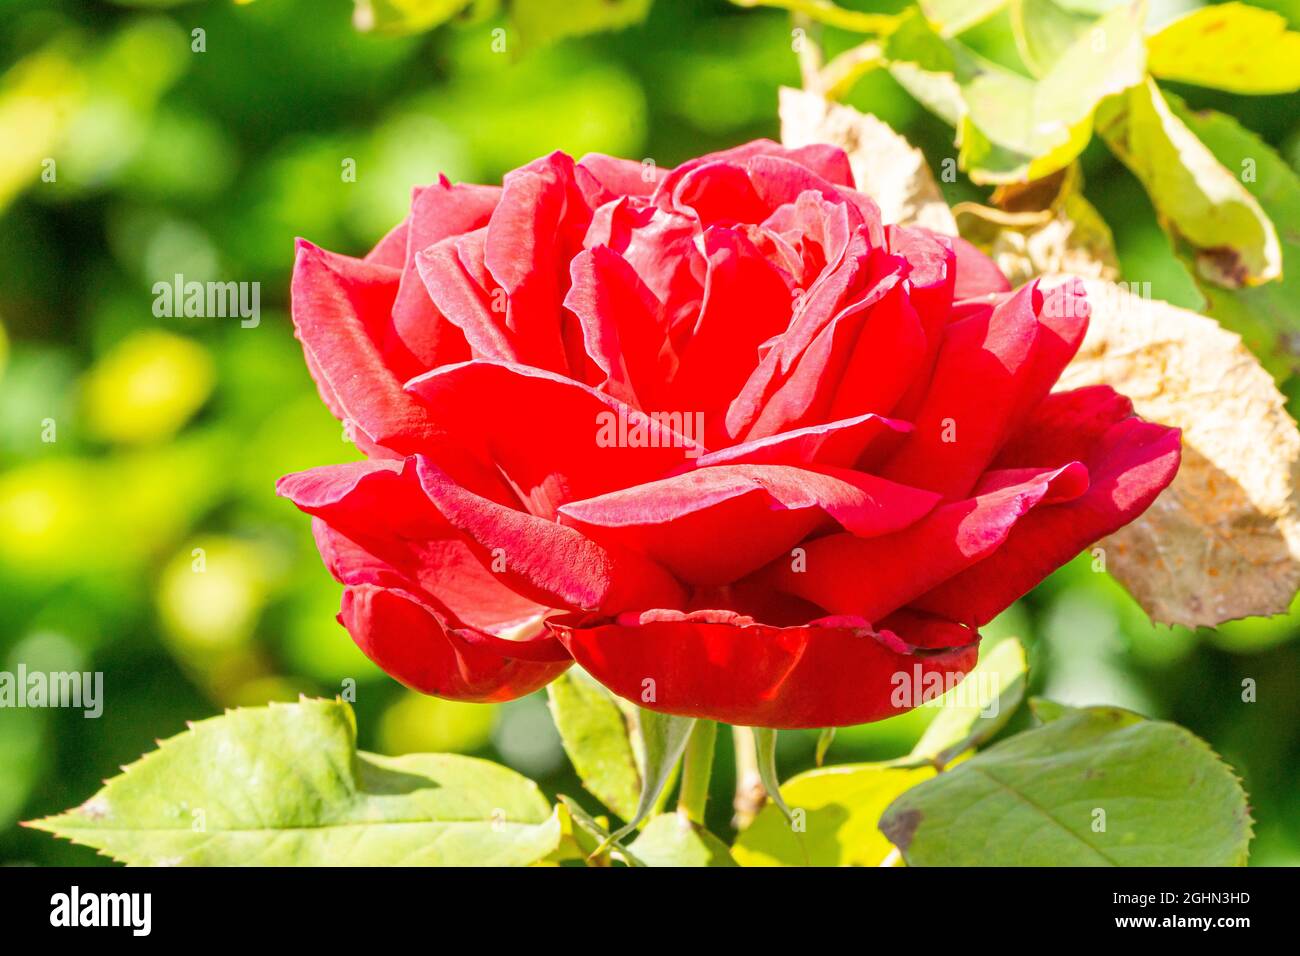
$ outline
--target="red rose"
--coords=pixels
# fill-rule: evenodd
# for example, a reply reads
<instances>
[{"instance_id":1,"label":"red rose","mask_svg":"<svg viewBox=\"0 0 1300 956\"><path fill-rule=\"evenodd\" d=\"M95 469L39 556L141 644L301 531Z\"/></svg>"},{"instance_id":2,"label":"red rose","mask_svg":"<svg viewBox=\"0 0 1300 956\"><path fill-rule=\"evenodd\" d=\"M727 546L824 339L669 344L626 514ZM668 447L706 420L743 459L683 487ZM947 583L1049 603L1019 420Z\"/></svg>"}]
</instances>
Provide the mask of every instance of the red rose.
<instances>
[{"instance_id":1,"label":"red rose","mask_svg":"<svg viewBox=\"0 0 1300 956\"><path fill-rule=\"evenodd\" d=\"M855 191L845 155L829 146L788 150L764 140L665 170L596 155L575 162L559 152L507 174L502 189L441 183L415 192L409 217L362 260L299 243L292 289L294 322L324 402L350 425L368 461L316 468L282 478L278 490L311 515L323 560L345 588L340 619L365 654L411 688L455 699L499 702L541 688L575 660L615 693L655 710L769 727L827 727L875 720L900 712L895 675L958 679L976 663L979 627L1086 546L1137 517L1172 479L1179 462L1179 433L1135 418L1128 401L1105 386L1048 394L1085 333L1088 313L1080 285L1011 290L993 264L961 240L882 223L875 203Z\"/></svg>"}]
</instances>

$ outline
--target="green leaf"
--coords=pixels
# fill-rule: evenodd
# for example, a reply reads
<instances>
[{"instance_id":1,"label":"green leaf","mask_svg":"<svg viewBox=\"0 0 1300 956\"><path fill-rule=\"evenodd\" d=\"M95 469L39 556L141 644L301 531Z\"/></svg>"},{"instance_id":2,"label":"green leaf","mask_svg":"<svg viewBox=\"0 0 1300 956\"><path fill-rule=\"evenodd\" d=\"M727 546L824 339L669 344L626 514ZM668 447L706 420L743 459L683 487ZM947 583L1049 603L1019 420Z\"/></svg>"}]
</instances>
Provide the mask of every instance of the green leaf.
<instances>
[{"instance_id":1,"label":"green leaf","mask_svg":"<svg viewBox=\"0 0 1300 956\"><path fill-rule=\"evenodd\" d=\"M981 183L1022 182L1040 178L1067 166L1082 152L1091 138L1094 113L1102 100L1142 82L1145 72L1145 49L1141 32L1146 3L1140 1L1111 10L1061 53L1054 65L1036 82L989 63L980 63L976 75L961 85L966 111L959 129L960 149L959 160L974 181Z\"/></svg>"},{"instance_id":2,"label":"green leaf","mask_svg":"<svg viewBox=\"0 0 1300 956\"><path fill-rule=\"evenodd\" d=\"M1243 3L1232 2L1202 7L1172 22L1148 40L1150 72L1157 77L1244 94L1267 94L1291 92L1300 89L1300 33L1289 30L1286 18L1276 13Z\"/></svg>"},{"instance_id":3,"label":"green leaf","mask_svg":"<svg viewBox=\"0 0 1300 956\"><path fill-rule=\"evenodd\" d=\"M1018 639L1010 638L997 643L960 684L948 691L934 703L941 708L910 754L944 766L959 754L988 740L1007 723L1022 699L1027 677L1028 666L1024 648Z\"/></svg>"},{"instance_id":4,"label":"green leaf","mask_svg":"<svg viewBox=\"0 0 1300 956\"><path fill-rule=\"evenodd\" d=\"M755 727L753 731L756 745L758 771L764 787L772 801L787 819L793 817L781 794L778 771L776 765L776 751L777 733L776 729Z\"/></svg>"},{"instance_id":5,"label":"green leaf","mask_svg":"<svg viewBox=\"0 0 1300 956\"><path fill-rule=\"evenodd\" d=\"M511 18L524 46L530 47L551 43L564 38L602 31L621 29L643 21L651 6L651 0L567 0L563 3L557 3L552 0L512 0L510 7Z\"/></svg>"},{"instance_id":6,"label":"green leaf","mask_svg":"<svg viewBox=\"0 0 1300 956\"><path fill-rule=\"evenodd\" d=\"M1226 169L1178 116L1151 79L1107 103L1098 114L1098 129L1116 154L1144 184L1163 225L1174 236L1192 245L1198 273L1216 284L1232 287L1258 284L1281 275L1281 248L1275 227L1235 174Z\"/></svg>"},{"instance_id":7,"label":"green leaf","mask_svg":"<svg viewBox=\"0 0 1300 956\"><path fill-rule=\"evenodd\" d=\"M420 754L389 758L357 751L353 710L341 701L303 699L300 703L237 710L196 723L129 766L82 806L30 825L102 851L123 863L143 865L528 865L544 858L558 846L560 823L536 785L513 771L484 760L449 754Z\"/></svg>"},{"instance_id":8,"label":"green leaf","mask_svg":"<svg viewBox=\"0 0 1300 956\"><path fill-rule=\"evenodd\" d=\"M353 22L358 30L393 35L403 35L426 31L443 24L464 11L470 4L471 0L355 0Z\"/></svg>"},{"instance_id":9,"label":"green leaf","mask_svg":"<svg viewBox=\"0 0 1300 956\"><path fill-rule=\"evenodd\" d=\"M1245 864L1252 830L1245 795L1236 777L1207 744L1183 728L1110 707L1091 707L1062 715L1045 726L1018 734L904 793L889 806L880 821L880 830L897 846L910 866L1057 866L1205 866Z\"/></svg>"},{"instance_id":10,"label":"green leaf","mask_svg":"<svg viewBox=\"0 0 1300 956\"><path fill-rule=\"evenodd\" d=\"M653 817L631 845L629 849L642 864L651 867L733 867L738 866L726 845L702 826L694 823L683 813L665 813Z\"/></svg>"},{"instance_id":11,"label":"green leaf","mask_svg":"<svg viewBox=\"0 0 1300 956\"><path fill-rule=\"evenodd\" d=\"M565 749L586 789L624 820L630 820L636 812L641 784L627 718L614 697L594 680L571 669L551 683L547 689L551 712Z\"/></svg>"},{"instance_id":12,"label":"green leaf","mask_svg":"<svg viewBox=\"0 0 1300 956\"><path fill-rule=\"evenodd\" d=\"M1108 11L1066 47L1037 81L994 63L953 39L938 36L922 16L904 17L885 43L884 53L892 76L926 107L958 129L959 161L976 183L1013 183L1042 178L1071 164L1091 139L1094 112L1103 99L1141 82L1145 74L1145 47L1141 33L1146 4L1140 0Z\"/></svg>"},{"instance_id":13,"label":"green leaf","mask_svg":"<svg viewBox=\"0 0 1300 956\"><path fill-rule=\"evenodd\" d=\"M944 36L954 36L983 22L997 13L1008 4L1008 0L919 0L919 4L926 16Z\"/></svg>"},{"instance_id":14,"label":"green leaf","mask_svg":"<svg viewBox=\"0 0 1300 956\"><path fill-rule=\"evenodd\" d=\"M638 712L638 726L643 752L640 795L636 808L626 825L613 835L612 840L617 842L633 831L651 813L677 767L697 719L664 714L642 708Z\"/></svg>"},{"instance_id":15,"label":"green leaf","mask_svg":"<svg viewBox=\"0 0 1300 956\"><path fill-rule=\"evenodd\" d=\"M899 794L935 775L935 767L927 766L909 768L876 763L825 767L797 775L784 784L781 795L794 809L798 829L772 804L765 806L750 826L740 833L732 852L741 866L878 866L894 848L876 826L883 811Z\"/></svg>"},{"instance_id":16,"label":"green leaf","mask_svg":"<svg viewBox=\"0 0 1300 956\"><path fill-rule=\"evenodd\" d=\"M1300 232L1293 225L1300 222L1300 176L1264 141L1229 116L1210 110L1189 110L1178 97L1166 94L1169 105L1176 115L1228 171L1235 171L1270 221L1282 225L1278 232L1284 258L1281 279L1253 287L1227 288L1209 282L1192 270L1206 299L1205 312L1239 335L1279 380L1297 369L1297 345L1300 341ZM1183 256L1191 261L1195 251L1182 249Z\"/></svg>"},{"instance_id":17,"label":"green leaf","mask_svg":"<svg viewBox=\"0 0 1300 956\"><path fill-rule=\"evenodd\" d=\"M1011 23L1018 50L1027 67L1038 77L1045 75L1066 55L1070 47L1095 23L1097 18L1089 13L1076 11L1050 0L1012 0L1010 15Z\"/></svg>"}]
</instances>

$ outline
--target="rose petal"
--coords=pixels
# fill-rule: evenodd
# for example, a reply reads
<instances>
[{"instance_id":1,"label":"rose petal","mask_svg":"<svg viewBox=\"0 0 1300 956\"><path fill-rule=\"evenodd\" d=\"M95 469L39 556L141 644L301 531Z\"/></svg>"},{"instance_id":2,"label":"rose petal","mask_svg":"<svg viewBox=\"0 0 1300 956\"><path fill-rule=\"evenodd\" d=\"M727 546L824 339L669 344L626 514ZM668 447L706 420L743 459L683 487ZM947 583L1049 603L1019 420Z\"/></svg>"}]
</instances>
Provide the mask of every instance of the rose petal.
<instances>
[{"instance_id":1,"label":"rose petal","mask_svg":"<svg viewBox=\"0 0 1300 956\"><path fill-rule=\"evenodd\" d=\"M1080 284L1062 285L1043 296L1036 283L1026 286L986 314L978 314L949 325L935 365L932 385L912 418L916 428L882 469L882 474L900 482L934 490L954 499L966 495L1015 429L1048 392L1080 344L1087 325L1087 309Z\"/></svg>"},{"instance_id":2,"label":"rose petal","mask_svg":"<svg viewBox=\"0 0 1300 956\"><path fill-rule=\"evenodd\" d=\"M487 270L507 295L505 324L518 342L518 357L532 365L558 372L567 371L560 310L568 277L568 263L580 247L592 214L577 186L572 158L557 152L506 174L500 199L487 226L483 260Z\"/></svg>"},{"instance_id":3,"label":"rose petal","mask_svg":"<svg viewBox=\"0 0 1300 956\"><path fill-rule=\"evenodd\" d=\"M503 656L498 647L509 642L477 643L454 630L445 629L431 610L414 595L398 590L364 584L345 588L339 619L363 653L382 669L416 691L450 699L477 702L499 702L520 698L546 685L565 670L572 661L541 662Z\"/></svg>"},{"instance_id":4,"label":"rose petal","mask_svg":"<svg viewBox=\"0 0 1300 956\"><path fill-rule=\"evenodd\" d=\"M713 413L724 409L759 363L759 348L765 340L785 329L790 319L791 292L780 274L742 234L723 229L709 229L702 238L707 264L704 296L697 319L681 351L680 365L673 377L669 393L669 407Z\"/></svg>"},{"instance_id":5,"label":"rose petal","mask_svg":"<svg viewBox=\"0 0 1300 956\"><path fill-rule=\"evenodd\" d=\"M1087 465L1092 484L1084 495L1068 503L1034 510L1012 528L1004 544L990 556L911 602L913 606L975 625L983 625L1084 548L1136 519L1174 478L1180 462L1180 431L1129 417L1110 425L1081 456ZM1054 419L1051 412L1058 407L1055 403L1034 425L1041 434L1073 425L1069 413ZM1061 443L1059 437L1054 444L1059 455Z\"/></svg>"},{"instance_id":6,"label":"rose petal","mask_svg":"<svg viewBox=\"0 0 1300 956\"><path fill-rule=\"evenodd\" d=\"M470 358L470 352L463 333L443 316L434 305L417 267L416 255L439 241L484 227L501 193L498 188L472 185L453 185L444 176L434 185L414 191L400 285L393 308L393 322L397 335L425 369Z\"/></svg>"},{"instance_id":7,"label":"rose petal","mask_svg":"<svg viewBox=\"0 0 1300 956\"><path fill-rule=\"evenodd\" d=\"M323 399L340 418L353 424L373 443L387 447L401 455L425 446L441 432L420 403L403 391L398 376L378 347L391 329L391 311L398 284L398 273L391 268L327 252L300 238L291 289L293 322Z\"/></svg>"},{"instance_id":8,"label":"rose petal","mask_svg":"<svg viewBox=\"0 0 1300 956\"><path fill-rule=\"evenodd\" d=\"M908 423L872 414L867 414L821 424L813 425L741 443L706 454L681 467L686 470L729 464L810 465L851 467L874 455L877 447L886 445L891 437L906 434L913 427Z\"/></svg>"},{"instance_id":9,"label":"rose petal","mask_svg":"<svg viewBox=\"0 0 1300 956\"><path fill-rule=\"evenodd\" d=\"M672 171L660 168L651 161L640 162L614 157L599 153L588 153L577 162L576 173L577 182L589 205L594 208L624 196L651 196L658 183Z\"/></svg>"},{"instance_id":10,"label":"rose petal","mask_svg":"<svg viewBox=\"0 0 1300 956\"><path fill-rule=\"evenodd\" d=\"M506 586L501 577L480 561L459 532L441 514L420 487L413 460L402 462L362 462L314 469L282 478L276 492L294 502L301 510L314 516L313 529L323 560L335 578L345 585L369 583L418 592L448 620L495 634L514 632L528 620L539 619L549 606L531 601Z\"/></svg>"},{"instance_id":11,"label":"rose petal","mask_svg":"<svg viewBox=\"0 0 1300 956\"><path fill-rule=\"evenodd\" d=\"M667 417L658 421L594 389L566 377L521 365L476 361L436 369L407 383L407 389L422 400L432 417L445 427L455 446L476 449L483 460L495 462L532 513L550 518L561 504L662 477L699 451L693 418L679 422L688 434L675 430Z\"/></svg>"},{"instance_id":12,"label":"rose petal","mask_svg":"<svg viewBox=\"0 0 1300 956\"><path fill-rule=\"evenodd\" d=\"M581 627L554 620L547 622L580 665L613 692L650 710L716 720L738 725L785 728L843 726L875 721L912 708L913 698L900 699L900 684L921 691L955 685L976 664L979 637L975 632L946 621L908 613L885 620L875 630L864 622L835 622L780 628L717 611L693 615L649 615L645 621Z\"/></svg>"},{"instance_id":13,"label":"rose petal","mask_svg":"<svg viewBox=\"0 0 1300 956\"><path fill-rule=\"evenodd\" d=\"M652 606L679 606L686 597L677 582L654 562L638 554L616 547L602 547L573 529L504 506L463 488L428 458L417 458L417 473L425 493L450 524L460 531L482 564L493 569L511 589L547 606L612 614L628 609Z\"/></svg>"},{"instance_id":14,"label":"rose petal","mask_svg":"<svg viewBox=\"0 0 1300 956\"><path fill-rule=\"evenodd\" d=\"M656 407L673 358L667 342L667 331L659 319L659 304L628 262L607 247L598 246L579 253L571 263L571 284L563 305L577 316L582 332L586 353L605 377L596 386L621 401L635 407Z\"/></svg>"},{"instance_id":15,"label":"rose petal","mask_svg":"<svg viewBox=\"0 0 1300 956\"><path fill-rule=\"evenodd\" d=\"M701 469L562 506L559 510L559 521L598 541L644 553L688 583L711 587L735 581L786 551L817 528L834 521L853 534L865 536L889 534L914 523L934 506L939 496L883 481L867 474L840 469L809 470L777 465L727 465Z\"/></svg>"},{"instance_id":16,"label":"rose petal","mask_svg":"<svg viewBox=\"0 0 1300 956\"><path fill-rule=\"evenodd\" d=\"M1088 487L1088 470L1078 462L1040 472L1031 479L991 489L972 498L940 505L918 522L894 534L868 538L839 533L805 543L801 562L782 559L764 572L777 588L812 602L832 613L857 615L876 621L996 551L1006 540L1015 524L1038 505L1078 498Z\"/></svg>"},{"instance_id":17,"label":"rose petal","mask_svg":"<svg viewBox=\"0 0 1300 956\"><path fill-rule=\"evenodd\" d=\"M950 237L956 257L956 282L953 297L958 300L984 297L988 295L1009 292L1011 285L994 261L968 241L959 237Z\"/></svg>"}]
</instances>

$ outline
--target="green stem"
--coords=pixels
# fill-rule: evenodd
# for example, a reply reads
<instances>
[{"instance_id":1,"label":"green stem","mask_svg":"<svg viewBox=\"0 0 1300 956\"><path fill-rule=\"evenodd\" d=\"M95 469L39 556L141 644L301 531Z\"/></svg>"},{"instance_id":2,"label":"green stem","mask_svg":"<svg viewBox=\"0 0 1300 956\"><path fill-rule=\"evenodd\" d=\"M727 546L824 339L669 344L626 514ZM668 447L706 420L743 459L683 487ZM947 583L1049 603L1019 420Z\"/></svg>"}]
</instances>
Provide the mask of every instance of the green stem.
<instances>
[{"instance_id":1,"label":"green stem","mask_svg":"<svg viewBox=\"0 0 1300 956\"><path fill-rule=\"evenodd\" d=\"M703 825L716 742L717 724L712 720L698 719L691 734L683 760L682 780L677 809L695 823Z\"/></svg>"}]
</instances>

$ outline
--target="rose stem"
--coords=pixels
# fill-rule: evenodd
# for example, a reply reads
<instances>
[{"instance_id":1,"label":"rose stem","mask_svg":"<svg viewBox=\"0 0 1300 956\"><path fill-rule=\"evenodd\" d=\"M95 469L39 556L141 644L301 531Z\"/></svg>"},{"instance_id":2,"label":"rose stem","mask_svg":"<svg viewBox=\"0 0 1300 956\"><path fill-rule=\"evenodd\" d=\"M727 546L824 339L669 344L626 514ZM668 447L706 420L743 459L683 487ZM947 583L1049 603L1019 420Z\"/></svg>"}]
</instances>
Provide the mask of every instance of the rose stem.
<instances>
[{"instance_id":1,"label":"rose stem","mask_svg":"<svg viewBox=\"0 0 1300 956\"><path fill-rule=\"evenodd\" d=\"M697 824L703 825L716 742L717 724L712 720L698 719L691 733L683 761L683 771L678 803L678 811Z\"/></svg>"},{"instance_id":2,"label":"rose stem","mask_svg":"<svg viewBox=\"0 0 1300 956\"><path fill-rule=\"evenodd\" d=\"M749 825L762 807L766 799L766 794L758 767L756 742L751 728L742 726L732 726L735 753L736 785L733 807L734 813L732 823L735 830L743 830Z\"/></svg>"}]
</instances>

